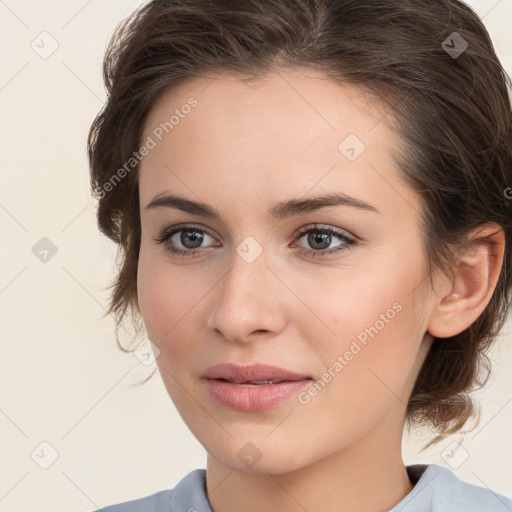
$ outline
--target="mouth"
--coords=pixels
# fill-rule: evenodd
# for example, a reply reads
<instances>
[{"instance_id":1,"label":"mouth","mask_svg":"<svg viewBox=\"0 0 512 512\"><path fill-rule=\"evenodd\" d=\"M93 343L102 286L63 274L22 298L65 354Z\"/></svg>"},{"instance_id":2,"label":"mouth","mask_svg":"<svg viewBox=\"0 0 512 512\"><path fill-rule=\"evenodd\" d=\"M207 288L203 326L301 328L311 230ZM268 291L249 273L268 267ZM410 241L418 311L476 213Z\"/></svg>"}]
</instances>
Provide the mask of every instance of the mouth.
<instances>
[{"instance_id":1,"label":"mouth","mask_svg":"<svg viewBox=\"0 0 512 512\"><path fill-rule=\"evenodd\" d=\"M250 381L243 381L229 380L221 378L219 379L213 379L232 384L235 384L241 387L255 387L263 385L275 384L285 382L295 382L291 380L272 380ZM295 380L301 380L300 378Z\"/></svg>"},{"instance_id":2,"label":"mouth","mask_svg":"<svg viewBox=\"0 0 512 512\"><path fill-rule=\"evenodd\" d=\"M264 385L287 381L295 381L313 378L310 375L297 373L286 369L271 365L263 364L240 365L233 363L224 363L209 368L203 376L203 378L221 380L236 384L259 385Z\"/></svg>"},{"instance_id":3,"label":"mouth","mask_svg":"<svg viewBox=\"0 0 512 512\"><path fill-rule=\"evenodd\" d=\"M207 383L210 396L225 408L247 412L255 412L272 408L289 399L301 391L305 386L310 385L313 380L311 376L297 373L276 366L257 364L246 366L237 365L232 363L227 363L211 367L203 377Z\"/></svg>"},{"instance_id":4,"label":"mouth","mask_svg":"<svg viewBox=\"0 0 512 512\"><path fill-rule=\"evenodd\" d=\"M291 399L311 384L312 378L289 381L268 382L261 384L256 384L252 382L241 382L237 383L228 381L223 379L207 379L207 386L210 397L214 399L216 403L224 408L244 412L255 412L267 410L275 407Z\"/></svg>"}]
</instances>

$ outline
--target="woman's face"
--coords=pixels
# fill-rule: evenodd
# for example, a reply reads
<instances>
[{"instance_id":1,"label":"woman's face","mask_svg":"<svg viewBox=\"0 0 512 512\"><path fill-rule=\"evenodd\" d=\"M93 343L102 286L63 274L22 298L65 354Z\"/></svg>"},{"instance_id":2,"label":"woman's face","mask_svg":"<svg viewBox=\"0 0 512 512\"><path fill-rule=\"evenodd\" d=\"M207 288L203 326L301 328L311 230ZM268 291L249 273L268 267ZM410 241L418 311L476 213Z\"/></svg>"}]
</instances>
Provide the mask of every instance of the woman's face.
<instances>
[{"instance_id":1,"label":"woman's face","mask_svg":"<svg viewBox=\"0 0 512 512\"><path fill-rule=\"evenodd\" d=\"M399 445L407 400L431 339L426 332L433 301L428 285L420 225L419 197L402 181L388 151L398 146L383 119L387 112L355 86L338 86L319 73L284 70L252 84L226 74L187 82L159 99L145 124L139 186L142 236L138 270L138 299L149 339L161 350L156 362L169 394L187 426L212 456L227 467L243 471L278 473L298 469L337 452ZM206 377L211 368L222 363L270 365L293 372L295 376L281 376L282 383L234 384ZM252 380L272 380L274 373L249 374ZM330 195L330 207L311 200ZM180 202L161 199L170 195L184 199Z\"/></svg>"}]
</instances>

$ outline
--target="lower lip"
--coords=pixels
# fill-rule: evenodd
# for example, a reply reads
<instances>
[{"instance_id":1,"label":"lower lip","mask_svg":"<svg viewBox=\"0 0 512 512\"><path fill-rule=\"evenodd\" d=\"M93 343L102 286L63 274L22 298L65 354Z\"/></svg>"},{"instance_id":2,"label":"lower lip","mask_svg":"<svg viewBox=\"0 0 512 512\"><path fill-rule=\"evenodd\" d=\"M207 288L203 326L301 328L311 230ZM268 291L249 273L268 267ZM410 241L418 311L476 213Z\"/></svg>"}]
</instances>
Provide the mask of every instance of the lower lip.
<instances>
[{"instance_id":1,"label":"lower lip","mask_svg":"<svg viewBox=\"0 0 512 512\"><path fill-rule=\"evenodd\" d=\"M207 379L208 387L211 395L225 407L232 409L249 412L259 411L268 409L281 403L290 397L295 395L306 386L311 384L312 379L305 379L294 381L284 381L279 383L258 385L254 386L244 386L224 381L213 379Z\"/></svg>"}]
</instances>

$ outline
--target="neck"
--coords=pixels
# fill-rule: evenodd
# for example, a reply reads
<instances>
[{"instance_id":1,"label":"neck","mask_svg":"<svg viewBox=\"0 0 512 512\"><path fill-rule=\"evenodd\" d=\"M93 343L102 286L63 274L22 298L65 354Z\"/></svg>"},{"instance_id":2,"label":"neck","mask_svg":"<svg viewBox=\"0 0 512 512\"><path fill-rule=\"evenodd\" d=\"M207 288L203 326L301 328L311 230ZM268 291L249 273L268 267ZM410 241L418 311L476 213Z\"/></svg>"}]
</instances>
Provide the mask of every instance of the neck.
<instances>
[{"instance_id":1,"label":"neck","mask_svg":"<svg viewBox=\"0 0 512 512\"><path fill-rule=\"evenodd\" d=\"M403 499L413 488L402 460L401 453L402 423L391 429L388 421L383 421L373 432L346 448L298 469L279 474L242 472L230 469L208 454L207 461L207 494L213 512L228 512L272 510L283 512L318 512L328 510L336 510L346 512L383 512L389 510Z\"/></svg>"}]
</instances>

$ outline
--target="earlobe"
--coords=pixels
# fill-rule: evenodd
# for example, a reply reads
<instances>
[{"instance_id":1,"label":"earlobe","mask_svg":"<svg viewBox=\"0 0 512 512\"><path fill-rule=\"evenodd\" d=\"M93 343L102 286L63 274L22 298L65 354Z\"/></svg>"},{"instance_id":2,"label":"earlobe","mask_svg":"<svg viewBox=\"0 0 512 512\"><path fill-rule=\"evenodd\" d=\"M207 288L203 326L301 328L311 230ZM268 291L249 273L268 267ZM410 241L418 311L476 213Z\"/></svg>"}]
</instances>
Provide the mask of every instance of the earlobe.
<instances>
[{"instance_id":1,"label":"earlobe","mask_svg":"<svg viewBox=\"0 0 512 512\"><path fill-rule=\"evenodd\" d=\"M491 298L497 283L503 261L505 245L505 239L503 229L495 223L488 223L469 234L467 243L455 253L456 258L450 277L444 275L437 292L427 331L436 338L447 338L457 335L471 325L485 309Z\"/></svg>"}]
</instances>

